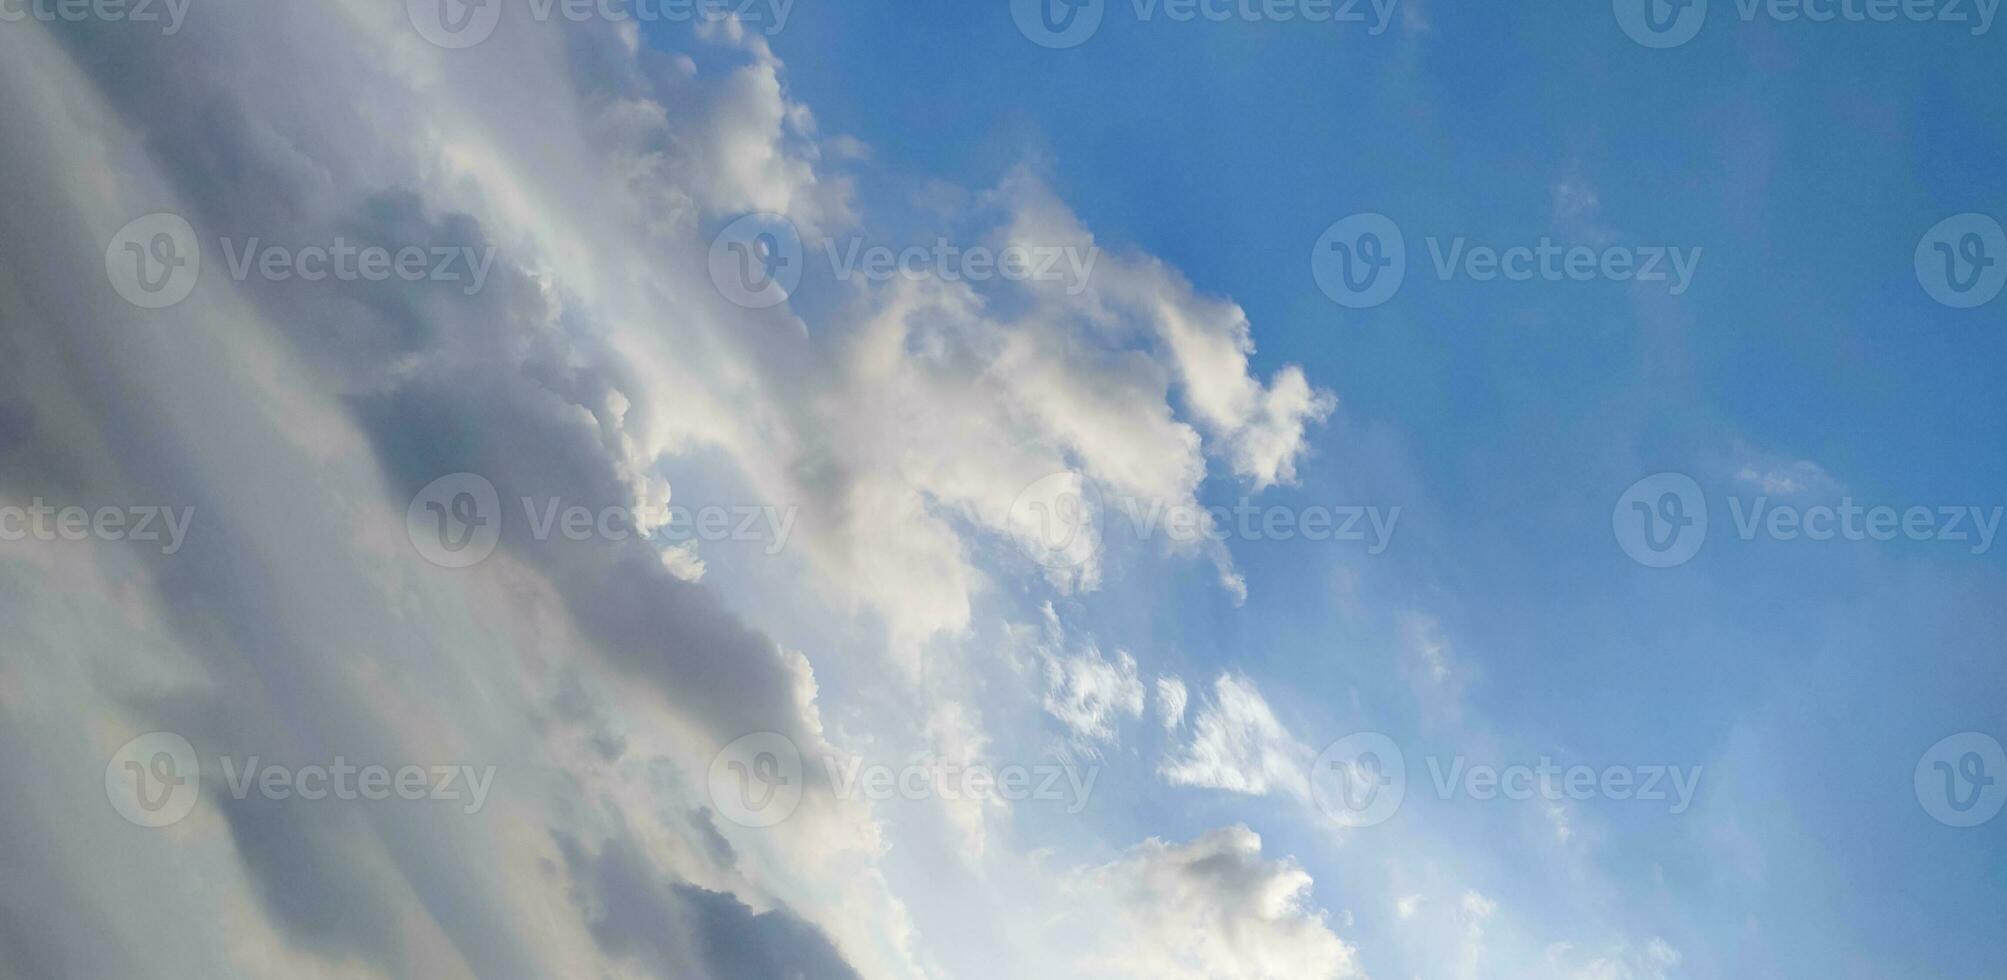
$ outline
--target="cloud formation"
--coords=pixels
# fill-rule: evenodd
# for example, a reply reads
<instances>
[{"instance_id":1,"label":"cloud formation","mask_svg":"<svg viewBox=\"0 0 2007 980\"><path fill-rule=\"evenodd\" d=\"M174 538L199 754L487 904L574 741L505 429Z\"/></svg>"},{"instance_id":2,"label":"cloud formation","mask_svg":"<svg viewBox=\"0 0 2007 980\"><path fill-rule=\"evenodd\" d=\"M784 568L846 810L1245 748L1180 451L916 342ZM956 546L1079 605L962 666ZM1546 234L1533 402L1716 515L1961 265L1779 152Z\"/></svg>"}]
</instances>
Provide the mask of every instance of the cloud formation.
<instances>
[{"instance_id":1,"label":"cloud formation","mask_svg":"<svg viewBox=\"0 0 2007 980\"><path fill-rule=\"evenodd\" d=\"M1002 579L1084 594L1105 581L1098 540L1073 568L1043 568L1014 550L1013 502L1055 472L1166 502L1193 502L1214 458L1253 489L1289 482L1331 400L1291 367L1257 380L1246 315L1146 254L1108 256L1087 289L1006 295L943 280L838 285L856 294L818 315L735 308L706 280L706 236L741 211L785 214L813 248L865 226L845 139L824 140L763 39L728 25L707 27L690 55L659 53L614 25L559 31L511 21L481 48L447 53L414 36L399 5L216 2L168 44L98 25L26 24L0 33L0 165L37 192L1 200L0 301L9 355L0 366L0 498L141 499L196 508L186 548L170 558L108 544L11 546L0 566L15 649L0 671L8 782L61 789L0 800L0 976L929 976L944 938L919 936L877 811L833 793L822 764L842 742L880 734L826 723L820 670L876 672L831 650L790 650L754 617L772 612L706 585L704 553L650 536L582 541L533 533L524 498L650 514L703 484L803 510L787 589L883 627L886 663L920 678L931 650L969 636L980 599ZM132 734L180 732L202 753L308 766L338 755L384 763L496 763L495 795L480 815L239 798L205 768L201 801L184 822L149 837L105 807L104 762ZM1322 968L1342 959L1307 907L1307 877L1236 838L1208 845L1246 869L1218 880L1184 851L1084 876L1123 908L1166 859L1189 886L1154 907L1240 939L1239 917L1297 947L1272 954ZM496 255L478 291L413 282L231 276L223 256L252 241L295 249L346 242ZM756 834L719 816L703 788L712 753L749 730L782 734L804 755L805 801L781 832ZM105 284L105 243L137 215L182 214L210 261L190 298L168 311L134 309ZM477 568L431 566L406 538L405 509L420 487L458 471L480 474L500 492L500 548ZM1082 739L1103 740L1144 708L1138 663L1091 648L1053 654L1040 704ZM1092 245L1085 227L1034 177L1023 171L965 202L972 240ZM933 749L981 753L980 714L937 711L924 729ZM1229 590L1243 589L1223 547L1204 552ZM267 79L340 79L342 97ZM72 869L117 865L118 881ZM1241 949L1210 943L1197 963Z\"/></svg>"}]
</instances>

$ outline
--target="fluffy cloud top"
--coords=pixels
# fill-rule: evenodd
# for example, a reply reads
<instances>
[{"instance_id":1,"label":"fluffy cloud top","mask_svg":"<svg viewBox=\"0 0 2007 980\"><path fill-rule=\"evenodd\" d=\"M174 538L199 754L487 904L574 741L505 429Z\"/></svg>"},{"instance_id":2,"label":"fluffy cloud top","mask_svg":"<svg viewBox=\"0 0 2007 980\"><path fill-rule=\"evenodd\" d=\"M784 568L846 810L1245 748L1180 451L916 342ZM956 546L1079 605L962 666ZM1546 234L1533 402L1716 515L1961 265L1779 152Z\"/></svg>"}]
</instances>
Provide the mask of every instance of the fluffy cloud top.
<instances>
[{"instance_id":1,"label":"fluffy cloud top","mask_svg":"<svg viewBox=\"0 0 2007 980\"><path fill-rule=\"evenodd\" d=\"M1113 910L1115 937L1085 940L1093 950L1087 961L1089 976L1215 980L1264 980L1281 977L1330 980L1362 976L1354 950L1331 931L1322 915L1310 906L1311 878L1291 862L1262 860L1260 837L1242 825L1218 829L1186 843L1147 840L1115 861L1074 876L1067 886L1079 898Z\"/></svg>"},{"instance_id":2,"label":"fluffy cloud top","mask_svg":"<svg viewBox=\"0 0 2007 980\"><path fill-rule=\"evenodd\" d=\"M826 317L732 307L707 280L706 236L741 210L784 213L815 248L870 221L831 151L759 37L717 28L689 56L660 54L608 24L564 30L511 18L480 48L447 52L419 41L401 4L274 4L219 0L169 42L101 24L15 24L0 33L0 166L34 192L0 199L0 303L10 355L0 360L0 500L101 497L196 506L188 547L172 560L110 545L8 548L0 603L16 641L0 670L0 727L9 782L58 789L0 798L0 972L44 976L930 976L943 939L918 935L878 811L832 794L821 764L860 731L824 724L823 669L887 676L828 649L786 650L751 619L797 596L882 626L895 663L921 676L925 648L964 639L979 596L1002 577L1083 593L1101 584L1099 541L1071 568L1039 568L1006 550L1024 488L1056 472L1165 502L1192 502L1213 458L1254 488L1289 480L1330 400L1291 368L1255 379L1246 316L1145 254L1107 258L1087 289L1009 297L938 279L857 285ZM125 738L154 729L183 733L204 752L284 762L497 760L496 794L480 817L233 798L211 775L190 818L158 836L137 835L104 804L103 762ZM531 534L516 500L647 511L683 498L687 472L803 513L771 602L734 602L698 578L703 555L646 538L582 541ZM1211 847L1244 870L1230 876L1178 850L1134 868L1183 861L1152 914L1216 926L1194 969L1213 973L1221 955L1324 970L1345 955L1307 909L1307 877L1230 837ZM493 273L478 294L420 283L232 278L216 243L298 246L340 241L495 250ZM705 795L706 768L719 746L751 730L785 735L804 755L805 801L783 830L760 834L721 818ZM199 288L175 309L143 313L105 283L105 244L131 218L161 210L185 216L210 254ZM423 562L405 535L405 507L435 477L465 471L489 478L504 498L502 546L484 565L451 573ZM1053 657L1044 705L1081 737L1100 739L1144 707L1136 660L1090 648ZM972 239L1092 241L1034 177L1018 174L957 216ZM968 756L984 745L977 714L943 725L911 725ZM1107 869L1084 877L1126 908L1148 890ZM340 99L320 87L270 84L271 78L340 79ZM1244 928L1275 936L1287 949L1246 946ZM1236 588L1230 554L1204 554Z\"/></svg>"}]
</instances>

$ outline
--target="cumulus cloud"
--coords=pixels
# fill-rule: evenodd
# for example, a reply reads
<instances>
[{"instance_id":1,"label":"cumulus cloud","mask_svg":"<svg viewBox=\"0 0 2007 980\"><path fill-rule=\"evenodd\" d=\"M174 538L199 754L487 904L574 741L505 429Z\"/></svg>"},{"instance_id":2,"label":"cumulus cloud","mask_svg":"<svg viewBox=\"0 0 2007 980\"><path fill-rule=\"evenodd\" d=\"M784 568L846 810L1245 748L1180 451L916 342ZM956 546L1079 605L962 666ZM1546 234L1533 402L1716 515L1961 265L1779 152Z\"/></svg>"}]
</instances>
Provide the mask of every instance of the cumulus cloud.
<instances>
[{"instance_id":1,"label":"cumulus cloud","mask_svg":"<svg viewBox=\"0 0 2007 980\"><path fill-rule=\"evenodd\" d=\"M7 228L33 228L70 276L22 275L24 240L10 234L0 272L9 339L36 355L8 360L5 385L26 423L9 444L8 493L189 501L199 514L187 548L171 560L137 560L116 548L54 550L45 559L70 570L77 621L35 616L45 647L16 667L41 695L91 725L42 728L48 758L87 772L132 733L175 730L204 750L296 764L346 757L393 762L482 757L509 763L484 820L236 800L210 782L172 860L136 858L115 890L80 882L49 903L33 957L54 975L550 975L601 971L582 919L551 916L537 850L512 837L524 821L595 822L611 812L649 827L648 849L665 868L764 896L808 887L763 869L769 856L720 846L683 820L645 819L663 794L685 815L708 747L753 727L785 732L812 755L823 749L810 667L728 613L717 596L670 574L649 542L576 546L507 528L507 546L478 571L445 579L403 540L403 503L430 478L459 469L483 473L510 494L614 506L666 501L645 431L630 414L651 389L611 347L575 277L553 286L567 236L533 224L550 214L517 173L453 174L452 153L473 169L536 158L470 142L477 103L386 94L413 82L387 62L435 53L371 41L400 32L401 10L359 25L334 8L277 9L246 3L174 47L137 44L129 34L29 27L0 36L13 104L1 150L10 172L50 187L95 171L105 194L11 200ZM231 281L214 242L336 239L507 248L479 296L365 282ZM143 318L103 282L103 244L129 218L165 207L185 213L210 250L210 274L182 306ZM5 865L10 882L58 881L90 851L125 851L100 789L95 803L55 793L9 806ZM557 662L639 682L620 707L649 719L647 739L567 734L583 708L556 688ZM872 853L874 834L818 794L807 804L793 845L821 857ZM295 93L241 76L280 51L306 76L348 79L357 100L294 105ZM867 883L874 936L838 924L876 974L911 972L884 926L899 919L897 903ZM93 619L137 634L83 672L67 668ZM192 938L143 950L102 941L106 922L153 923L147 932ZM44 582L8 591L9 610L51 609ZM177 84L143 86L90 77L108 63L133 77L176 77ZM144 913L131 897L186 891L200 897ZM641 784L613 764L631 751L659 771ZM79 402L60 393L81 376L97 377L103 397ZM59 837L69 842L36 858L16 846ZM32 557L10 548L10 579ZM532 56L518 70L532 76L550 64ZM521 248L530 239L552 243L551 256ZM559 180L537 192L593 183Z\"/></svg>"},{"instance_id":2,"label":"cumulus cloud","mask_svg":"<svg viewBox=\"0 0 2007 980\"><path fill-rule=\"evenodd\" d=\"M1103 584L1102 541L1085 536L1078 564L1048 567L1012 551L1024 489L1056 473L1166 503L1191 504L1214 459L1254 489L1290 481L1332 399L1289 366L1258 380L1246 315L1146 254L1109 257L1086 290L1012 297L940 280L864 284L827 318L733 308L706 279L706 234L741 210L786 214L814 247L869 220L843 167L869 158L852 140L825 141L761 38L720 27L689 55L665 56L604 25L557 31L514 19L479 49L445 53L413 37L401 5L219 3L167 46L101 25L24 24L0 33L0 166L27 187L68 189L0 198L0 302L8 354L0 364L0 499L154 500L198 508L187 549L170 560L114 546L9 548L0 565L13 649L0 677L1 777L52 791L0 797L0 960L33 976L920 976L938 972L894 876L879 814L832 794L821 763L859 732L824 723L823 670L885 675L837 649L792 650L754 619L801 593L882 629L892 662L920 677L925 647L965 638L980 595L1003 576L1078 595ZM231 797L211 774L194 814L157 838L139 836L104 805L103 762L126 737L153 729L181 732L202 750L300 764L349 759L499 763L495 797L481 815L290 805ZM1173 975L1223 974L1229 959L1340 976L1352 956L1306 907L1308 878L1242 831L1181 846L1153 844L1078 880L1117 909L1211 928ZM652 538L579 541L530 533L520 499L653 513L684 496L694 473L803 513L775 595L739 603L703 581L704 551ZM344 241L493 250L499 259L478 294L403 283L233 280L212 245L223 239L293 245ZM204 279L180 307L142 315L105 286L104 246L130 218L167 209L185 216L210 252ZM718 746L753 730L784 734L804 755L805 801L781 833L755 834L706 805L705 770ZM501 548L482 566L450 572L424 563L405 536L404 507L435 477L481 473L504 499ZM1029 697L1082 738L1105 742L1145 701L1135 658L1058 644ZM1249 765L1233 789L1264 792L1279 744L1260 696L1228 677L1197 727L1184 774ZM1092 243L1079 221L1035 178L1022 172L955 207L975 240ZM943 754L975 759L986 745L978 713L941 709L917 719ZM266 82L277 74L341 81L342 95ZM1205 546L1225 588L1242 588L1225 549ZM952 816L976 836L981 808Z\"/></svg>"},{"instance_id":3,"label":"cumulus cloud","mask_svg":"<svg viewBox=\"0 0 2007 980\"><path fill-rule=\"evenodd\" d=\"M575 840L560 838L558 842L572 884L570 894L599 946L613 959L638 965L649 976L669 979L697 976L734 980L762 980L791 977L843 980L859 977L818 929L782 907L758 913L730 895L659 878L646 854L624 839L611 842L598 854L590 854Z\"/></svg>"},{"instance_id":4,"label":"cumulus cloud","mask_svg":"<svg viewBox=\"0 0 2007 980\"><path fill-rule=\"evenodd\" d=\"M1330 980L1363 976L1354 949L1331 931L1325 913L1312 905L1312 878L1292 862L1263 860L1260 836L1243 826L1221 828L1182 844L1149 839L1110 863L1072 875L1065 886L1077 898L1105 910L1111 921L1097 923L1102 935L1067 935L1087 948L1085 976L1100 977L1249 980L1284 977Z\"/></svg>"},{"instance_id":5,"label":"cumulus cloud","mask_svg":"<svg viewBox=\"0 0 2007 980\"><path fill-rule=\"evenodd\" d=\"M1093 237L1035 176L1021 169L984 197L981 212L1001 215L985 242L1098 256L1084 285L1028 282L1031 303L1005 307L973 283L900 279L870 292L861 317L840 332L822 413L796 421L796 437L820 460L844 460L842 468L780 460L776 474L817 474L824 482L785 489L781 495L834 501L808 525L815 553L839 583L886 616L902 649L966 627L981 576L968 555L980 543L957 533L964 526L1010 545L1042 538L1039 523L1088 491L1194 509L1210 449L1256 488L1293 480L1296 461L1306 452L1305 429L1331 412L1335 400L1287 367L1266 387L1248 374L1249 325L1233 303L1199 294L1177 273L1147 255L1101 255ZM1102 584L1104 539L1091 524L1029 556L1035 569L1062 593L1092 592ZM1244 597L1245 587L1223 545L1205 540L1178 546L1205 555L1230 593ZM1179 418L1173 401L1189 405L1192 418Z\"/></svg>"},{"instance_id":6,"label":"cumulus cloud","mask_svg":"<svg viewBox=\"0 0 2007 980\"><path fill-rule=\"evenodd\" d=\"M1104 330L1138 331L1155 340L1201 428L1216 441L1236 473L1258 489L1295 480L1295 463L1306 450L1303 439L1306 426L1325 418L1337 407L1334 395L1311 387L1298 367L1284 367L1266 386L1249 374L1249 359L1254 351L1250 322L1237 303L1198 293L1182 275L1158 259L1145 255L1104 255L1079 303L1070 307L1058 288L1046 289L1048 309L1089 316ZM998 192L1016 205L1016 217L1008 239L1019 244L1054 244L1083 248L1093 244L1092 237L1048 189L1021 171Z\"/></svg>"}]
</instances>

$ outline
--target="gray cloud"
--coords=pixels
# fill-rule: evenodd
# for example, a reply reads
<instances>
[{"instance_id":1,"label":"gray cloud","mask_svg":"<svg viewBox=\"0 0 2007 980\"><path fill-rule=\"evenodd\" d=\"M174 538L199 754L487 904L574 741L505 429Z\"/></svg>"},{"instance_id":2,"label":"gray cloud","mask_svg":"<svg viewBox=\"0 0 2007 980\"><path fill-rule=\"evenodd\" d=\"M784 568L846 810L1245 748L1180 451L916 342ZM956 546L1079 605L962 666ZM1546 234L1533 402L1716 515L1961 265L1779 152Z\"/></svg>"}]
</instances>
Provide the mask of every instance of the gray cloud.
<instances>
[{"instance_id":1,"label":"gray cloud","mask_svg":"<svg viewBox=\"0 0 2007 980\"><path fill-rule=\"evenodd\" d=\"M828 799L819 759L828 748L809 666L644 542L537 541L508 506L502 551L477 570L429 567L403 539L402 510L418 487L454 470L483 473L502 494L610 507L667 498L670 456L804 506L803 586L882 619L905 647L956 635L981 584L969 544L1010 528L1001 511L1027 480L1073 466L1166 496L1190 495L1204 471L1202 428L1252 483L1284 481L1320 400L1298 383L1281 400L1245 374L1245 318L1141 258L1109 294L1056 310L1037 300L997 320L973 292L932 287L870 296L863 317L808 336L788 313L730 310L703 279L701 229L739 209L785 210L811 236L855 222L848 181L822 168L811 116L782 92L778 63L757 39L720 37L702 74L675 57L632 51L612 29L499 35L483 51L448 60L409 34L399 6L216 1L170 43L103 26L0 30L0 169L34 191L0 199L0 497L190 505L198 515L186 549L172 557L112 544L9 548L0 558L0 616L10 635L0 689L0 784L47 789L0 796L0 974L44 977L358 974L403 977L594 975L628 962L674 977L919 975L924 955L884 874L875 815ZM107 804L101 771L112 748L149 729L182 733L202 752L300 765L327 761L503 763L490 809L344 807L232 798L211 771L191 817L161 832L127 826ZM427 283L230 281L219 239L297 247L336 239L497 251L497 264L479 293ZM786 733L806 754L811 797L784 833L752 838L717 821L696 787L715 747L754 729ZM189 300L156 314L125 304L104 280L104 246L129 219L163 209L184 215L203 239L208 268ZM1136 333L1155 289L1202 314L1168 342L1225 354L1224 367L1122 336L1095 350L1074 329L1113 303ZM923 498L967 506L978 527L895 518ZM1176 419L1169 388L1180 376L1208 393L1197 426ZM1040 197L1038 220L1081 231Z\"/></svg>"},{"instance_id":2,"label":"gray cloud","mask_svg":"<svg viewBox=\"0 0 2007 980\"><path fill-rule=\"evenodd\" d=\"M665 881L652 874L646 856L621 839L610 842L597 854L589 854L575 840L559 840L572 881L573 896L602 947L614 956L644 963L653 976L665 978L704 977L716 980L769 980L788 977L803 980L847 980L858 976L820 931L784 907L758 913L732 896L680 882Z\"/></svg>"}]
</instances>

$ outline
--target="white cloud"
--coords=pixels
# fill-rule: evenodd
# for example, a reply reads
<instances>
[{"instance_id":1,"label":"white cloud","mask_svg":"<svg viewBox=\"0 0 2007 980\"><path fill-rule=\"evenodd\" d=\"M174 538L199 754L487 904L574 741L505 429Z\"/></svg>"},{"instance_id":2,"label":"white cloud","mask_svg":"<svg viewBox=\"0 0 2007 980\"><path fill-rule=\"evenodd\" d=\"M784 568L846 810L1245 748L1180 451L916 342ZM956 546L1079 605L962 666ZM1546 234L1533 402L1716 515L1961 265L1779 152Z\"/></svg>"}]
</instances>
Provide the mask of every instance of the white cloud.
<instances>
[{"instance_id":1,"label":"white cloud","mask_svg":"<svg viewBox=\"0 0 2007 980\"><path fill-rule=\"evenodd\" d=\"M1780 496L1827 495L1838 493L1845 488L1815 462L1772 455L1753 456L1740 465L1735 474L1736 481L1763 494Z\"/></svg>"},{"instance_id":2,"label":"white cloud","mask_svg":"<svg viewBox=\"0 0 2007 980\"><path fill-rule=\"evenodd\" d=\"M1137 674L1137 662L1127 652L1119 651L1111 663L1090 640L1072 652L1067 652L1065 632L1049 602L1044 606L1047 642L1039 647L1047 689L1042 703L1046 711L1069 729L1077 739L1089 742L1114 742L1116 738L1115 724L1123 717L1140 717L1144 706L1144 688Z\"/></svg>"},{"instance_id":3,"label":"white cloud","mask_svg":"<svg viewBox=\"0 0 2007 980\"><path fill-rule=\"evenodd\" d=\"M787 650L732 609L798 624L825 614L881 624L901 665L970 633L977 595L1012 574L1078 593L1101 585L1098 539L1075 567L1048 570L984 554L1014 530L1009 506L1031 482L1060 471L1147 499L1190 505L1214 458L1255 488L1289 481L1331 399L1292 367L1255 379L1246 315L1145 254L1107 260L1088 291L1003 305L963 282L865 284L812 332L787 309L754 314L727 305L706 280L704 233L737 210L785 212L811 247L869 220L826 158L869 159L850 140L824 154L809 110L788 96L783 68L758 37L720 27L693 54L658 58L623 31L510 24L479 49L445 53L411 38L401 4L278 5L222 0L172 46L136 46L120 31L0 31L0 70L13 106L0 161L26 184L90 191L15 196L0 258L0 292L22 355L0 367L0 391L34 420L22 456L98 486L199 502L229 531L202 537L170 568L116 552L9 552L1 601L29 653L0 666L0 686L49 692L46 724L1 723L24 785L70 785L128 733L170 726L209 746L254 752L363 745L375 759L506 759L487 821L367 820L207 801L164 849L121 844L95 788L84 819L60 793L8 798L0 814L42 850L28 861L0 842L11 880L49 884L36 952L80 975L699 975L717 965L648 941L633 910L700 917L726 936L781 935L803 956L877 977L926 976L951 937L919 935L913 906L941 903L928 882L902 891L881 815L832 795L816 774L839 742L918 727L929 750L965 762L990 749L976 708L871 713L909 693L892 680L825 729L820 677L849 670L852 690L884 676L842 644ZM771 595L732 596L696 582L714 562L690 546L510 539L480 568L442 576L404 542L403 509L417 485L465 468L518 493L628 509L680 502L690 469L804 513ZM1117 915L1184 925L1153 952L1194 976L1267 965L1290 975L1346 975L1352 955L1307 907L1308 877L1241 829L1178 846L1151 843L1076 880ZM479 296L208 278L183 307L142 321L103 289L103 243L131 216L171 206L210 236L293 241L400 235L495 243L502 259ZM731 738L761 728L787 734L804 753L809 795L781 833L745 832L714 814L702 789L710 754ZM1196 727L1186 775L1250 793L1280 784L1289 743L1250 684L1226 677ZM1043 706L1081 737L1103 741L1144 706L1136 660L1090 646L1051 657ZM1085 228L1037 181L1020 173L986 196L998 239ZM1014 857L973 805L945 810L976 859ZM280 61L304 78L340 78L344 98L258 82ZM59 873L110 854L121 864L117 883ZM1225 587L1241 588L1228 553L1207 549ZM58 258L83 280L45 276Z\"/></svg>"},{"instance_id":4,"label":"white cloud","mask_svg":"<svg viewBox=\"0 0 2007 980\"><path fill-rule=\"evenodd\" d=\"M1258 796L1277 791L1308 799L1307 768L1314 755L1285 729L1249 678L1226 673L1215 682L1213 697L1202 703L1188 742L1160 764L1159 773L1172 785L1219 789Z\"/></svg>"},{"instance_id":5,"label":"white cloud","mask_svg":"<svg viewBox=\"0 0 2007 980\"><path fill-rule=\"evenodd\" d=\"M1467 890L1460 899L1460 907L1467 921L1474 924L1479 924L1488 919L1497 911L1496 903L1482 894L1474 890Z\"/></svg>"},{"instance_id":6,"label":"white cloud","mask_svg":"<svg viewBox=\"0 0 2007 980\"><path fill-rule=\"evenodd\" d=\"M1553 187L1553 209L1556 219L1562 221L1572 221L1576 219L1593 219L1600 204L1599 193L1578 173L1572 171Z\"/></svg>"},{"instance_id":7,"label":"white cloud","mask_svg":"<svg viewBox=\"0 0 2007 980\"><path fill-rule=\"evenodd\" d=\"M1249 375L1248 360L1254 349L1249 321L1237 303L1199 294L1182 275L1159 260L1146 255L1102 255L1080 300L1070 302L1057 287L1045 291L1049 310L1091 316L1102 329L1143 329L1157 340L1201 428L1220 444L1234 471L1258 489L1295 480L1295 464L1306 449L1303 438L1306 425L1324 419L1337 406L1334 395L1310 387L1299 368L1285 366L1267 386ZM1020 171L999 192L1017 208L1009 239L1020 244L1090 246L1094 239L1045 187Z\"/></svg>"},{"instance_id":8,"label":"white cloud","mask_svg":"<svg viewBox=\"0 0 2007 980\"><path fill-rule=\"evenodd\" d=\"M1408 652L1418 662L1426 679L1433 684L1440 684L1450 679L1449 643L1437 622L1429 617L1411 614L1402 618L1401 630Z\"/></svg>"},{"instance_id":9,"label":"white cloud","mask_svg":"<svg viewBox=\"0 0 2007 980\"><path fill-rule=\"evenodd\" d=\"M1681 962L1681 954L1660 938L1654 937L1640 944L1623 940L1596 952L1586 951L1571 943L1557 943L1547 949L1544 966L1546 975L1561 980L1666 980Z\"/></svg>"},{"instance_id":10,"label":"white cloud","mask_svg":"<svg viewBox=\"0 0 2007 980\"><path fill-rule=\"evenodd\" d=\"M1026 493L1080 493L1080 487L1193 509L1211 451L1257 488L1293 479L1308 425L1329 413L1334 401L1287 367L1266 387L1248 375L1249 327L1238 306L1196 293L1184 279L1150 256L1098 256L1086 289L1071 293L1061 284L1029 283L1033 305L1008 314L972 284L928 279L865 285L855 321L833 324L821 376L786 383L816 391L815 399L777 404L771 432L719 440L776 499L809 501L799 532L828 587L881 614L892 630L895 650L910 662L929 638L959 635L969 627L974 598L988 579L974 552L999 543L1011 550L1037 530ZM1037 179L1020 170L984 198L983 205L1006 215L997 242L1092 253L1094 239ZM1024 562L1063 594L1089 593L1102 586L1104 537L1090 525L1052 560L1028 554ZM1246 590L1224 545L1207 540L1176 546L1203 555L1216 566L1222 587L1240 599ZM1193 419L1181 419L1172 405L1189 405Z\"/></svg>"},{"instance_id":11,"label":"white cloud","mask_svg":"<svg viewBox=\"0 0 2007 980\"><path fill-rule=\"evenodd\" d=\"M1158 677L1155 682L1159 718L1166 731L1171 733L1183 724L1188 700L1188 692L1185 684L1179 677L1169 675Z\"/></svg>"},{"instance_id":12,"label":"white cloud","mask_svg":"<svg viewBox=\"0 0 2007 980\"><path fill-rule=\"evenodd\" d=\"M1149 839L1111 863L1070 876L1064 887L1095 916L1087 925L1065 932L1068 942L1081 946L1081 976L1149 978L1155 980L1263 980L1283 977L1328 980L1363 976L1354 949L1329 930L1325 913L1311 906L1312 879L1292 862L1262 860L1260 837L1242 825L1218 829L1183 844Z\"/></svg>"}]
</instances>

